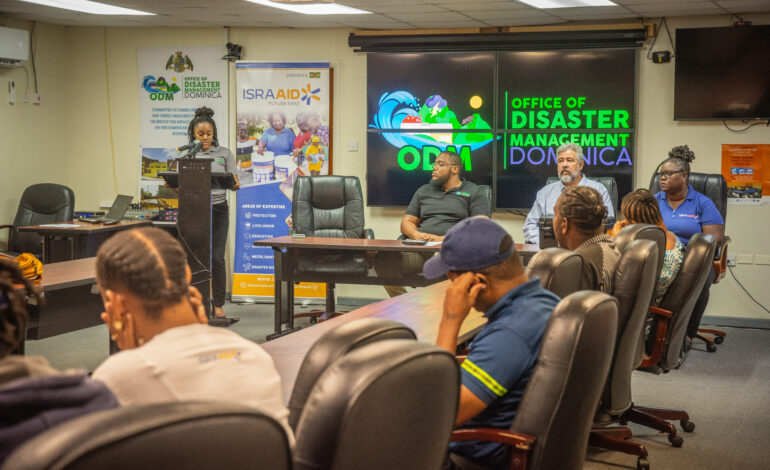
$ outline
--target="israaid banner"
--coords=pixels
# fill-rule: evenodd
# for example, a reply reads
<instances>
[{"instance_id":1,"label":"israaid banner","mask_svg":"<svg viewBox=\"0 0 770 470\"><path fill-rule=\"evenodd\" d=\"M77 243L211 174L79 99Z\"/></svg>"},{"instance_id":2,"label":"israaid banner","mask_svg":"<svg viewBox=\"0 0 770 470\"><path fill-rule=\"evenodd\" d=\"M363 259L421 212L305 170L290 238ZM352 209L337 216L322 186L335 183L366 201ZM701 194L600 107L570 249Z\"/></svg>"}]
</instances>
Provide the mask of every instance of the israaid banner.
<instances>
[{"instance_id":1,"label":"israaid banner","mask_svg":"<svg viewBox=\"0 0 770 470\"><path fill-rule=\"evenodd\" d=\"M290 228L291 203L294 182L298 176L328 174L331 167L330 136L330 67L328 62L271 62L237 61L236 66L236 156L241 188L237 193L234 272L232 293L234 301L267 298L272 301L274 294L274 262L272 249L263 247L253 247L253 241L287 235ZM295 298L325 298L325 284L303 283L295 287Z\"/></svg>"},{"instance_id":2,"label":"israaid banner","mask_svg":"<svg viewBox=\"0 0 770 470\"><path fill-rule=\"evenodd\" d=\"M138 49L139 122L141 170L139 183L140 200L151 207L178 207L177 193L164 186L162 179L158 177L158 171L166 171L169 161L182 156L176 149L188 142L187 129L197 107L206 106L214 110L221 143L228 141L220 134L228 129L227 98L227 63L221 59L223 46L180 46L176 47L142 47Z\"/></svg>"}]
</instances>

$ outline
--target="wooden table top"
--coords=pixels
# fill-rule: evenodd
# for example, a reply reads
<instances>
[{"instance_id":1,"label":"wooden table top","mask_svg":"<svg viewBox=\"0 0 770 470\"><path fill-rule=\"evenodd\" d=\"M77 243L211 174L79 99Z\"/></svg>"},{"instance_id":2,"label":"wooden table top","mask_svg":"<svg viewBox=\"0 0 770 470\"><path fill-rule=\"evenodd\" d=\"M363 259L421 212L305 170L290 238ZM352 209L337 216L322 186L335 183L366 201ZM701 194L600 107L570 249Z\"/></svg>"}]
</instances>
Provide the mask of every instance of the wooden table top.
<instances>
[{"instance_id":1,"label":"wooden table top","mask_svg":"<svg viewBox=\"0 0 770 470\"><path fill-rule=\"evenodd\" d=\"M90 223L77 220L62 222L51 224L36 225L21 227L18 230L22 232L35 232L44 235L86 235L92 233L101 233L122 230L129 228L133 228L152 224L151 220L124 220L112 225L105 225L102 223ZM79 227L47 227L44 225L58 225L61 224L69 224L76 225Z\"/></svg>"},{"instance_id":2,"label":"wooden table top","mask_svg":"<svg viewBox=\"0 0 770 470\"><path fill-rule=\"evenodd\" d=\"M43 267L43 276L41 282L38 284L43 291L50 291L83 285L88 285L96 282L95 265L96 257L91 257L61 262L45 264Z\"/></svg>"},{"instance_id":3,"label":"wooden table top","mask_svg":"<svg viewBox=\"0 0 770 470\"><path fill-rule=\"evenodd\" d=\"M295 380L303 359L312 344L327 331L348 322L363 318L385 318L397 321L406 325L414 331L418 340L434 344L437 337L442 311L444 292L450 281L444 281L406 294L367 305L340 316L262 344L263 348L270 354L281 377L285 403L288 402ZM458 344L468 341L482 328L486 321L480 312L472 310L461 327Z\"/></svg>"},{"instance_id":4,"label":"wooden table top","mask_svg":"<svg viewBox=\"0 0 770 470\"><path fill-rule=\"evenodd\" d=\"M253 242L254 246L260 246L282 248L332 249L339 250L361 250L384 251L403 251L436 252L440 250L441 244L431 246L423 245L404 245L401 240L375 239L340 238L313 237L295 238L288 236L282 236L273 238L255 241ZM541 250L536 244L515 244L516 250L524 256L533 254Z\"/></svg>"}]
</instances>

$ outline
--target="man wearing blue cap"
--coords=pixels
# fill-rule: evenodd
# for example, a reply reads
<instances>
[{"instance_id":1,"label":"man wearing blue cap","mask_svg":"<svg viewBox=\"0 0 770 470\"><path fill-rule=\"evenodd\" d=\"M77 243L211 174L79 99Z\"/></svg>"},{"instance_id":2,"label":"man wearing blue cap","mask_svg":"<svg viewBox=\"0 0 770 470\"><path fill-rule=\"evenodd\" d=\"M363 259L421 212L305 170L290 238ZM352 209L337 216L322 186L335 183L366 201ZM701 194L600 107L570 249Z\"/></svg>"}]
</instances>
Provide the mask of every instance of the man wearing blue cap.
<instances>
[{"instance_id":1,"label":"man wearing blue cap","mask_svg":"<svg viewBox=\"0 0 770 470\"><path fill-rule=\"evenodd\" d=\"M460 403L456 423L457 427L488 427L509 429L538 357L542 336L551 313L559 301L558 297L541 286L538 279L529 280L511 237L500 225L486 218L470 218L460 222L447 232L439 254L426 262L422 270L426 278L436 278L446 274L452 282L446 291L437 345L455 354L459 328L472 307L484 313L488 322L471 343L467 357L461 366L461 380ZM466 468L468 460L496 468L505 464L507 451L504 445L496 443L467 441L450 443L451 458L450 468Z\"/></svg>"}]
</instances>

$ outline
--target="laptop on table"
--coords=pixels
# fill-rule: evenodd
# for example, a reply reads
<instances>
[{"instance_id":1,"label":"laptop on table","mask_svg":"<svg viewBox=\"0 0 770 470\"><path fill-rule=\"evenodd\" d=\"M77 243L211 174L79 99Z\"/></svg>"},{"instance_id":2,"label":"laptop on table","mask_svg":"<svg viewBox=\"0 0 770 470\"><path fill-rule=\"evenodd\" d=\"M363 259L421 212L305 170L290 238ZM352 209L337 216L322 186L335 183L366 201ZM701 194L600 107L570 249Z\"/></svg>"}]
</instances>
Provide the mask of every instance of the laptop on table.
<instances>
[{"instance_id":1,"label":"laptop on table","mask_svg":"<svg viewBox=\"0 0 770 470\"><path fill-rule=\"evenodd\" d=\"M80 219L85 222L94 223L116 223L121 220L127 211L133 199L133 196L123 195L118 195L112 205L109 211L105 216L95 217L87 217Z\"/></svg>"}]
</instances>

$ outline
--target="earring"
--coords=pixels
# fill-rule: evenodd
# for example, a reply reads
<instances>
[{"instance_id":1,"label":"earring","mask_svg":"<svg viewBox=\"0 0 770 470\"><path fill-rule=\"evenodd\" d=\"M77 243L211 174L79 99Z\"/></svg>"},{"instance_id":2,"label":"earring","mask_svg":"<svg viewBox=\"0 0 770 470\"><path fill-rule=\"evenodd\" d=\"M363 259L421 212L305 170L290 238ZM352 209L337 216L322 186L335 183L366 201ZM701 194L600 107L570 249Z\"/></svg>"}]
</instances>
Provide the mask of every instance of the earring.
<instances>
[{"instance_id":1,"label":"earring","mask_svg":"<svg viewBox=\"0 0 770 470\"><path fill-rule=\"evenodd\" d=\"M123 325L122 322L122 321L117 320L119 321L115 321L113 324L114 329L118 331L122 330Z\"/></svg>"}]
</instances>

